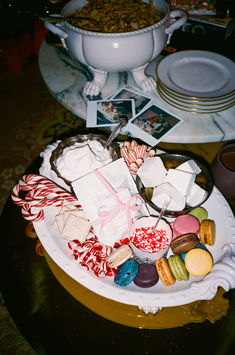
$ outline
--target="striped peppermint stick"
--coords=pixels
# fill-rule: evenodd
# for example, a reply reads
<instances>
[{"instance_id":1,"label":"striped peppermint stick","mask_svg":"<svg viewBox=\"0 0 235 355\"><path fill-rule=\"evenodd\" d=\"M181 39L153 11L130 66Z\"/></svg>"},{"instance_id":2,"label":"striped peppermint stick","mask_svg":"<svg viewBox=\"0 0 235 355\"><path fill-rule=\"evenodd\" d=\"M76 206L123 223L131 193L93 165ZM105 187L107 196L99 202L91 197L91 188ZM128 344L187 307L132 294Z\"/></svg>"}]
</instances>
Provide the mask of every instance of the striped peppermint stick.
<instances>
[{"instance_id":1,"label":"striped peppermint stick","mask_svg":"<svg viewBox=\"0 0 235 355\"><path fill-rule=\"evenodd\" d=\"M98 240L96 236L90 233L87 240L82 244L77 241L72 241L68 242L68 246L72 253L75 261L79 262L81 266L87 267L87 270L92 270L96 276L100 277L111 276L115 275L115 270L109 267L108 263L106 259L110 254L112 250L112 247L101 244Z\"/></svg>"},{"instance_id":2,"label":"striped peppermint stick","mask_svg":"<svg viewBox=\"0 0 235 355\"><path fill-rule=\"evenodd\" d=\"M137 155L135 151L133 150L129 150L129 158L130 162L135 162L137 158Z\"/></svg>"},{"instance_id":3,"label":"striped peppermint stick","mask_svg":"<svg viewBox=\"0 0 235 355\"><path fill-rule=\"evenodd\" d=\"M32 174L28 174L23 176L15 186L11 192L11 196L14 203L21 207L21 211L23 216L26 220L33 221L38 221L43 219L44 217L43 207L52 205L57 206L62 206L64 199L74 204L76 207L81 208L81 205L76 198L69 193L64 190L56 185L55 183L48 179L39 175ZM21 192L26 192L24 198L19 197Z\"/></svg>"},{"instance_id":4,"label":"striped peppermint stick","mask_svg":"<svg viewBox=\"0 0 235 355\"><path fill-rule=\"evenodd\" d=\"M147 145L143 145L145 144L141 145L139 148L139 151L138 158L140 158L144 159L145 154L147 150Z\"/></svg>"},{"instance_id":5,"label":"striped peppermint stick","mask_svg":"<svg viewBox=\"0 0 235 355\"><path fill-rule=\"evenodd\" d=\"M134 140L131 141L133 142L126 141L123 143L123 147L121 148L120 149L121 154L125 161L129 170L132 175L136 175L139 168L144 162L145 159L149 157L153 157L155 155L155 151L156 150L152 149L148 151L148 147L146 144L138 145L138 143Z\"/></svg>"},{"instance_id":6,"label":"striped peppermint stick","mask_svg":"<svg viewBox=\"0 0 235 355\"><path fill-rule=\"evenodd\" d=\"M127 164L131 164L130 163L129 157L128 150L126 147L122 147L121 149L120 147L120 151L121 155L124 159Z\"/></svg>"}]
</instances>

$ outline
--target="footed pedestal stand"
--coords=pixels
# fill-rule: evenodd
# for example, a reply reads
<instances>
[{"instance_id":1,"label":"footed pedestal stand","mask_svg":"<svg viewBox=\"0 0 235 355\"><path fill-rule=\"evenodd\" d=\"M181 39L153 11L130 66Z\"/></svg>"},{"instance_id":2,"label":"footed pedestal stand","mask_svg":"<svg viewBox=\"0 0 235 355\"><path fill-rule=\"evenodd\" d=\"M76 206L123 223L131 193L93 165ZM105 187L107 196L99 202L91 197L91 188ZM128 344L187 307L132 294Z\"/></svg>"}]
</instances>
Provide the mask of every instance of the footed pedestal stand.
<instances>
[{"instance_id":1,"label":"footed pedestal stand","mask_svg":"<svg viewBox=\"0 0 235 355\"><path fill-rule=\"evenodd\" d=\"M84 92L87 96L97 96L102 90L105 85L108 74L108 72L96 69L90 66L87 68L89 68L93 75L93 80L89 81L86 82L83 88ZM149 63L145 64L145 65L135 69L131 70L131 72L136 83L139 87L141 89L145 92L149 92L153 91L156 87L156 83L153 77L145 74L145 70Z\"/></svg>"}]
</instances>

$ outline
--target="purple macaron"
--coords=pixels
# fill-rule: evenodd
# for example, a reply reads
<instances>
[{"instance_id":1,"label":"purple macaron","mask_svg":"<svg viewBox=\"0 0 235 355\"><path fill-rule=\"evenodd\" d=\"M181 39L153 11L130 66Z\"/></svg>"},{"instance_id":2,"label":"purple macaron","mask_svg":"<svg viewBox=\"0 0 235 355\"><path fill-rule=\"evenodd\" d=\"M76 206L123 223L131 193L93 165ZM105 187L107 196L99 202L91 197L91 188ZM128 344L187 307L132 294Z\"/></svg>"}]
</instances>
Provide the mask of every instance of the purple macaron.
<instances>
[{"instance_id":1,"label":"purple macaron","mask_svg":"<svg viewBox=\"0 0 235 355\"><path fill-rule=\"evenodd\" d=\"M139 287L146 288L154 286L154 285L158 282L159 278L156 268L153 264L144 263L139 265L139 270L137 275L134 280L134 283Z\"/></svg>"}]
</instances>

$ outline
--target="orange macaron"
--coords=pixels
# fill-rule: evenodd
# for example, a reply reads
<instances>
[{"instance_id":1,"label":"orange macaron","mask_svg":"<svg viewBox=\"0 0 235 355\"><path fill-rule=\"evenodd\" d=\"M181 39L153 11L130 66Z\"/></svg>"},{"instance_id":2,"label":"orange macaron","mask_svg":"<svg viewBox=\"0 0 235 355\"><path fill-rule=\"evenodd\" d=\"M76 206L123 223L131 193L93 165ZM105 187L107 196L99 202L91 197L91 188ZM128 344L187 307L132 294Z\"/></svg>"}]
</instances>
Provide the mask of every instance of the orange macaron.
<instances>
[{"instance_id":1,"label":"orange macaron","mask_svg":"<svg viewBox=\"0 0 235 355\"><path fill-rule=\"evenodd\" d=\"M156 261L156 268L160 279L163 283L166 286L170 286L174 284L175 282L175 278L173 275L169 266L167 258L163 257L157 260Z\"/></svg>"},{"instance_id":2,"label":"orange macaron","mask_svg":"<svg viewBox=\"0 0 235 355\"><path fill-rule=\"evenodd\" d=\"M199 234L200 236L200 240L203 245L207 244L211 246L214 245L215 239L215 223L214 221L209 219L206 219L201 221Z\"/></svg>"}]
</instances>

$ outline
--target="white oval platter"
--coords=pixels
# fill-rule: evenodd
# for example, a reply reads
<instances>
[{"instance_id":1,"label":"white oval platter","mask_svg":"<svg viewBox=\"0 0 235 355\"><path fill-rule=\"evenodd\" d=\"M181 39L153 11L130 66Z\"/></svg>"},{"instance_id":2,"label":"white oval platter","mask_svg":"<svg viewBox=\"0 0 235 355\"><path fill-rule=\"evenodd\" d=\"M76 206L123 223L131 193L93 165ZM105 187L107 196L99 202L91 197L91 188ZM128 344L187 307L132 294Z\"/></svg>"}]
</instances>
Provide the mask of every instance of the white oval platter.
<instances>
[{"instance_id":1,"label":"white oval platter","mask_svg":"<svg viewBox=\"0 0 235 355\"><path fill-rule=\"evenodd\" d=\"M34 222L34 227L41 242L46 251L49 255L60 268L72 278L90 290L102 296L115 301L131 305L135 305L142 309L145 307L151 307L158 309L165 307L183 305L198 300L208 300L213 298L216 294L218 287L221 286L227 291L235 287L235 220L230 207L225 199L215 187L210 197L203 206L207 209L209 215L208 218L213 219L216 224L216 236L215 245L207 247L213 256L214 264L212 271L204 277L199 278L190 276L189 281L176 281L175 285L168 287L164 286L160 280L154 287L145 289L137 287L133 282L128 286L122 287L115 284L112 277L97 278L92 271L88 271L74 260L66 240L61 238L59 234L52 226L55 216L58 212L58 207L45 207L44 210L45 217L42 221Z\"/></svg>"}]
</instances>

